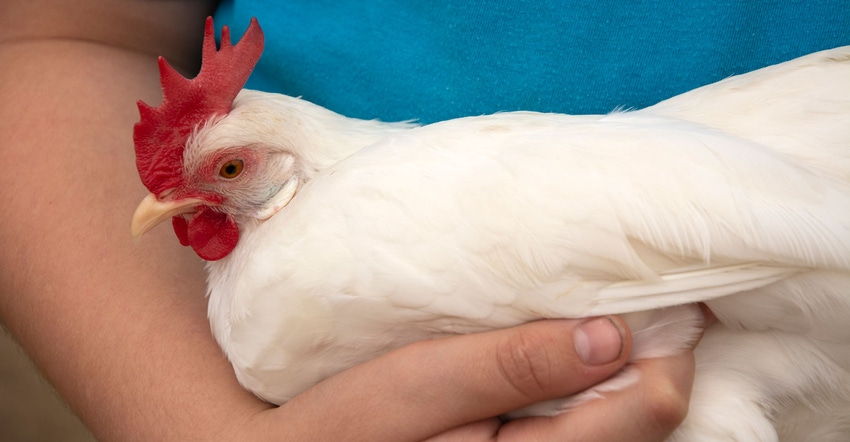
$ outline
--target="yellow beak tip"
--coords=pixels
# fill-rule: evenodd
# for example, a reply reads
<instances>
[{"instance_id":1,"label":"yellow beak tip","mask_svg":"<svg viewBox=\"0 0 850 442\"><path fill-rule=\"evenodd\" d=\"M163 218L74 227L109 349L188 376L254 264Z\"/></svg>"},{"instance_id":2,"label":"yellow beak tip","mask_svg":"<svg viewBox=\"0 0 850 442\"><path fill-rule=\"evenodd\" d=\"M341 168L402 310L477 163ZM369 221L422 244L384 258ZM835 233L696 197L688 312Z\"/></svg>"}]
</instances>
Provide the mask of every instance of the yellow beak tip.
<instances>
[{"instance_id":1,"label":"yellow beak tip","mask_svg":"<svg viewBox=\"0 0 850 442\"><path fill-rule=\"evenodd\" d=\"M168 219L179 214L192 212L199 204L203 204L202 200L191 198L167 201L159 201L155 194L150 194L142 200L136 209L132 219L130 228L132 237L134 244L138 244L141 237L155 226Z\"/></svg>"}]
</instances>

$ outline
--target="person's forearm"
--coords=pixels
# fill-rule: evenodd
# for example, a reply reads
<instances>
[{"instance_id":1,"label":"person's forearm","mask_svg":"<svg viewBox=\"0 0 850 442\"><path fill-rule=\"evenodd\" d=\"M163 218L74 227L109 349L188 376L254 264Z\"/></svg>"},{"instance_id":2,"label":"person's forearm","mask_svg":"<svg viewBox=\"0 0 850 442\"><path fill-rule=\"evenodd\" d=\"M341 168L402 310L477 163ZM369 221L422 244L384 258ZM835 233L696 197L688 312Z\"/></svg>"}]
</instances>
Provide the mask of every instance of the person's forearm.
<instances>
[{"instance_id":1,"label":"person's forearm","mask_svg":"<svg viewBox=\"0 0 850 442\"><path fill-rule=\"evenodd\" d=\"M238 387L229 365L213 341L206 321L202 264L191 253L181 250L169 229L162 229L135 246L130 239L129 222L135 204L145 194L133 166L132 127L138 117L134 101L159 102L160 93L154 55L95 42L59 39L22 39L0 43L0 130L4 163L0 177L3 198L0 232L0 319L99 439L156 440L203 438L240 426L238 421L267 406Z\"/></svg>"}]
</instances>

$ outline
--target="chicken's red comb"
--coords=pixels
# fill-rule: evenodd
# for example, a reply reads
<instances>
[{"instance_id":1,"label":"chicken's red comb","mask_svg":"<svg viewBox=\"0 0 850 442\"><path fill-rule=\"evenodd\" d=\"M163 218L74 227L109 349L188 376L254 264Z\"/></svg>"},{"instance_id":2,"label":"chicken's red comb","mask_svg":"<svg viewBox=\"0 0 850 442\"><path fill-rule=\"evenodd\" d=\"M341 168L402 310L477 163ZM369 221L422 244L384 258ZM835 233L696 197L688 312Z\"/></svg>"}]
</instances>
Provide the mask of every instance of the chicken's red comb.
<instances>
[{"instance_id":1,"label":"chicken's red comb","mask_svg":"<svg viewBox=\"0 0 850 442\"><path fill-rule=\"evenodd\" d=\"M133 127L137 169L143 183L154 195L183 183L181 171L185 144L195 128L216 115L223 115L230 112L233 100L246 83L263 50L264 38L256 18L252 18L250 25L237 45L231 45L228 27L222 29L221 48L217 50L214 35L213 20L209 17L206 24L202 55L202 66L198 75L190 81L176 71L160 56L159 62L163 99L159 107L154 108L141 101L137 102L141 120Z\"/></svg>"}]
</instances>

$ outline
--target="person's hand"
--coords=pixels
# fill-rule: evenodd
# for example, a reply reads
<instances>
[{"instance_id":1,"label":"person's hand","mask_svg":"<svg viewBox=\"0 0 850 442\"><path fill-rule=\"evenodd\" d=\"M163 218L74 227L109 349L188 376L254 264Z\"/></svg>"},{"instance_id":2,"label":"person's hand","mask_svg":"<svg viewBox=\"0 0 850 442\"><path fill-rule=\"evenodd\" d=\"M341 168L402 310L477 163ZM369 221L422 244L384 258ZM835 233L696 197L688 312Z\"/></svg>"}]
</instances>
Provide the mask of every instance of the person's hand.
<instances>
[{"instance_id":1,"label":"person's hand","mask_svg":"<svg viewBox=\"0 0 850 442\"><path fill-rule=\"evenodd\" d=\"M294 434L310 434L318 440L424 440L446 441L511 440L524 441L547 440L601 440L656 441L665 439L685 417L694 373L693 354L642 361L633 365L641 374L641 381L620 392L606 394L604 399L591 401L555 418L526 418L503 423L495 416L544 400L564 397L583 391L612 375L625 365L632 343L627 327L618 317L586 320L547 320L498 331L419 342L348 370L321 383L272 412L287 416L273 424L283 426ZM590 346L576 345L576 333L580 328L584 334ZM269 431L280 434L279 428Z\"/></svg>"}]
</instances>

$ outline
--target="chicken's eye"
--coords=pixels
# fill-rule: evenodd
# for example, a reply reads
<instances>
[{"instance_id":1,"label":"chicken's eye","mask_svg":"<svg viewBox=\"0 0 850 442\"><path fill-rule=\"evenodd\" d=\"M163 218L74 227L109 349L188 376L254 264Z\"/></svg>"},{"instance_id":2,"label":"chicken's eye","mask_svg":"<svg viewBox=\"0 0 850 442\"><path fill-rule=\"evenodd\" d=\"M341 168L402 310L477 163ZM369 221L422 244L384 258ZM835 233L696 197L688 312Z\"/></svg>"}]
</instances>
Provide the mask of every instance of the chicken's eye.
<instances>
[{"instance_id":1,"label":"chicken's eye","mask_svg":"<svg viewBox=\"0 0 850 442\"><path fill-rule=\"evenodd\" d=\"M229 179L235 178L240 175L243 169L244 165L243 161L239 159L234 159L223 164L219 171L219 175L224 178Z\"/></svg>"}]
</instances>

